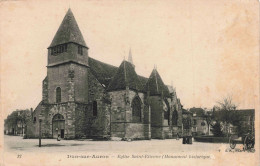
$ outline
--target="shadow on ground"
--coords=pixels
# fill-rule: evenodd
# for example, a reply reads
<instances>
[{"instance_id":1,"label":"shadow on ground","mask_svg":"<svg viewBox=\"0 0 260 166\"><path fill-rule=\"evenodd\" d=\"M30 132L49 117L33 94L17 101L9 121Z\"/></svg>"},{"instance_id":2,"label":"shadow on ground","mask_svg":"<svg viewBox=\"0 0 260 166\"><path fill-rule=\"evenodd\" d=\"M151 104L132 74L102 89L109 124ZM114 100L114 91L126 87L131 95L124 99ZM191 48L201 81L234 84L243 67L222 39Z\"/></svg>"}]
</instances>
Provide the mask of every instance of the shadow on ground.
<instances>
[{"instance_id":1,"label":"shadow on ground","mask_svg":"<svg viewBox=\"0 0 260 166\"><path fill-rule=\"evenodd\" d=\"M41 147L54 147L67 146L81 146L84 144L71 144L67 145L61 144L42 144ZM38 145L35 146L38 147Z\"/></svg>"}]
</instances>

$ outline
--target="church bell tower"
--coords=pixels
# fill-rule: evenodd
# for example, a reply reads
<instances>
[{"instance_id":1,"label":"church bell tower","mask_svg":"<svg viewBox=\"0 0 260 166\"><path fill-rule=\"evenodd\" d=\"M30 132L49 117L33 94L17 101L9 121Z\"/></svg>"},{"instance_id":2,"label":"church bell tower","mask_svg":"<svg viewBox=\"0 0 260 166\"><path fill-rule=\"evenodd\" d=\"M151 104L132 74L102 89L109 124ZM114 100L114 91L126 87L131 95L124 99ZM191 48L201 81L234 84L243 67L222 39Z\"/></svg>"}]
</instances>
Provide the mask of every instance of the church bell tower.
<instances>
[{"instance_id":1,"label":"church bell tower","mask_svg":"<svg viewBox=\"0 0 260 166\"><path fill-rule=\"evenodd\" d=\"M88 48L85 42L71 9L69 9L66 14L48 49L48 63L47 68L48 90L48 103L80 102L84 103L88 102Z\"/></svg>"}]
</instances>

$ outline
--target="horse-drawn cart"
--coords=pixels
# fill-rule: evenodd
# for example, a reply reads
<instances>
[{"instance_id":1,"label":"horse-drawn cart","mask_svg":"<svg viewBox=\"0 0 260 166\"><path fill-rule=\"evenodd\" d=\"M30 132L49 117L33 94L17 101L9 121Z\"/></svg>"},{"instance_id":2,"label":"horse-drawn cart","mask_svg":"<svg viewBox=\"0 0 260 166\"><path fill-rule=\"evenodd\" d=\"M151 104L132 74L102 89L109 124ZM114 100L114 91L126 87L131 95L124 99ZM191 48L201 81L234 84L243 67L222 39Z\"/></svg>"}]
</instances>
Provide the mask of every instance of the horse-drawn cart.
<instances>
[{"instance_id":1,"label":"horse-drawn cart","mask_svg":"<svg viewBox=\"0 0 260 166\"><path fill-rule=\"evenodd\" d=\"M244 135L239 137L238 135L231 135L229 139L229 144L231 149L234 149L236 146L236 144L243 144L244 151L245 150L249 150L253 148L254 148L255 140L255 139L254 135L249 133L249 134Z\"/></svg>"}]
</instances>

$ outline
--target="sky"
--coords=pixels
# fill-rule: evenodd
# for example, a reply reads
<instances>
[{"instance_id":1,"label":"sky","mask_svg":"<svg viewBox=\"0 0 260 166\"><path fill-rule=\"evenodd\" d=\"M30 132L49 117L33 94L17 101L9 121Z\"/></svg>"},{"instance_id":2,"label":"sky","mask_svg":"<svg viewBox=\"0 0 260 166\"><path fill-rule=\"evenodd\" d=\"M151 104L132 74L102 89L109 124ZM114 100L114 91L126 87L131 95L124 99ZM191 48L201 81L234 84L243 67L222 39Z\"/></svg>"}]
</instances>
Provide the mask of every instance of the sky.
<instances>
[{"instance_id":1,"label":"sky","mask_svg":"<svg viewBox=\"0 0 260 166\"><path fill-rule=\"evenodd\" d=\"M61 1L26 1L2 1L0 5L0 20L1 90L1 107L4 117L16 109L35 108L42 99L42 81L47 73L47 48L50 44L69 7L72 10L89 50L89 56L118 67L123 59L128 56L130 47L137 74L149 77L155 64L165 84L174 86L184 108L196 107L211 108L219 101L227 96L231 96L240 109L255 108L259 105L259 4L253 0L249 1L201 0L195 1L189 0L153 1L132 1L128 0L124 1L115 0L107 1L71 1L67 0Z\"/></svg>"}]
</instances>

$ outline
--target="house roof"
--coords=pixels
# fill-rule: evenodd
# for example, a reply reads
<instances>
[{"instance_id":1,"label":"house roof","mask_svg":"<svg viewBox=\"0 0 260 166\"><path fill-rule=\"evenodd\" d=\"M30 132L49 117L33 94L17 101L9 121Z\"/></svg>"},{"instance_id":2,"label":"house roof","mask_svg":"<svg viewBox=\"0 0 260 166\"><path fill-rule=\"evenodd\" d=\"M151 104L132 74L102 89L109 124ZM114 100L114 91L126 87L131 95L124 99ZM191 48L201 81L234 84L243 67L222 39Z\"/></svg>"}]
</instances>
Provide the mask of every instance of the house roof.
<instances>
[{"instance_id":1,"label":"house roof","mask_svg":"<svg viewBox=\"0 0 260 166\"><path fill-rule=\"evenodd\" d=\"M54 37L50 46L48 47L51 47L62 44L71 42L76 43L85 47L87 47L83 37L77 23L73 14L71 10L69 9L66 14L59 28Z\"/></svg>"},{"instance_id":2,"label":"house roof","mask_svg":"<svg viewBox=\"0 0 260 166\"><path fill-rule=\"evenodd\" d=\"M191 112L186 110L187 109L182 109L182 114L193 114Z\"/></svg>"},{"instance_id":3,"label":"house roof","mask_svg":"<svg viewBox=\"0 0 260 166\"><path fill-rule=\"evenodd\" d=\"M110 83L107 89L108 91L121 90L126 89L127 85L129 88L129 89L141 91L144 91L144 88L142 83L138 75L137 75L133 66L131 63L124 60L119 67L116 73Z\"/></svg>"},{"instance_id":4,"label":"house roof","mask_svg":"<svg viewBox=\"0 0 260 166\"><path fill-rule=\"evenodd\" d=\"M204 116L204 110L201 108L197 108L193 107L192 109L191 107L189 111L193 114L196 114L196 116L200 117Z\"/></svg>"},{"instance_id":5,"label":"house roof","mask_svg":"<svg viewBox=\"0 0 260 166\"><path fill-rule=\"evenodd\" d=\"M255 114L255 109L241 109L237 110L234 111L238 112L240 115L247 116L254 116Z\"/></svg>"},{"instance_id":6,"label":"house roof","mask_svg":"<svg viewBox=\"0 0 260 166\"><path fill-rule=\"evenodd\" d=\"M164 94L165 96L169 96L169 91L165 84L163 82L157 70L155 69L154 68L146 84L146 90L149 91L150 91L150 95L160 95Z\"/></svg>"}]
</instances>

